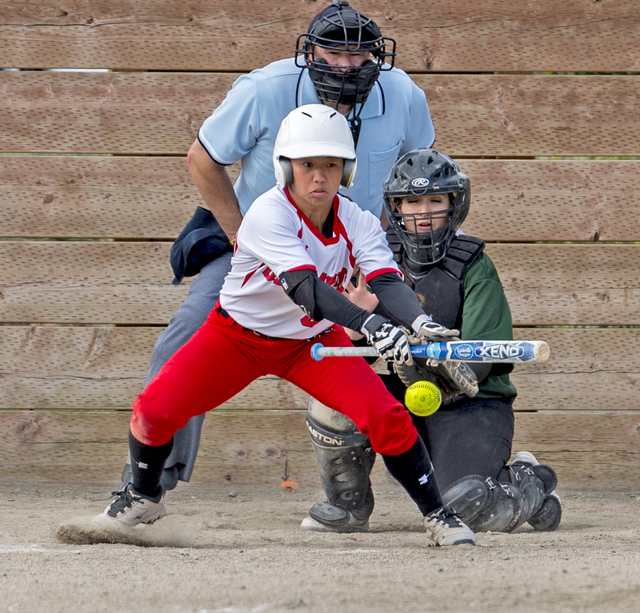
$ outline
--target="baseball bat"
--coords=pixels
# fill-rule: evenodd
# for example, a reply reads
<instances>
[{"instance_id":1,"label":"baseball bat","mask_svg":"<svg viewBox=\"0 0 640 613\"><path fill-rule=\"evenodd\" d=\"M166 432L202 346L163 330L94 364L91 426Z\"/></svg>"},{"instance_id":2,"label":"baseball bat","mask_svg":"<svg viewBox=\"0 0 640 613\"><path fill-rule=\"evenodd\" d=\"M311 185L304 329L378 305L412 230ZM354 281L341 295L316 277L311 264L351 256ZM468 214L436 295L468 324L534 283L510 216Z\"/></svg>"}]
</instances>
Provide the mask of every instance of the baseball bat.
<instances>
[{"instance_id":1,"label":"baseball bat","mask_svg":"<svg viewBox=\"0 0 640 613\"><path fill-rule=\"evenodd\" d=\"M414 357L422 358L440 362L452 361L465 362L518 363L536 363L548 360L550 352L548 344L543 341L524 341L456 340L458 341L437 342L421 345L411 346L411 352ZM373 347L325 347L320 343L315 343L311 349L311 355L316 361L326 357L353 356L375 357L379 354Z\"/></svg>"}]
</instances>

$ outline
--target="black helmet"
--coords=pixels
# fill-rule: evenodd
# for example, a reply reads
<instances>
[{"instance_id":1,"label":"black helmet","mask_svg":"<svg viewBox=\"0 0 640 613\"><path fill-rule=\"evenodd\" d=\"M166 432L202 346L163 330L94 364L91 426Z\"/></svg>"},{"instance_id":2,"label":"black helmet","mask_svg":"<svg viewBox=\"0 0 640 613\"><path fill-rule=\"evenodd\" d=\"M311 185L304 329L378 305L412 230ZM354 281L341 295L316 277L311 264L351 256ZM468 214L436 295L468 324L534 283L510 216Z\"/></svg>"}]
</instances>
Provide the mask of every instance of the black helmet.
<instances>
[{"instance_id":1,"label":"black helmet","mask_svg":"<svg viewBox=\"0 0 640 613\"><path fill-rule=\"evenodd\" d=\"M410 277L415 281L425 275L431 265L444 258L456 232L467 216L470 204L470 182L468 177L460 171L454 161L448 156L433 149L419 149L407 153L396 162L383 186L384 205L387 218L401 241L405 252L404 262ZM434 218L448 217L447 223L443 228L423 233L407 229L404 221L408 218L416 219L416 215L404 214L399 211L397 200L406 197L427 195L429 194L450 194L451 207L445 212L432 213Z\"/></svg>"},{"instance_id":2,"label":"black helmet","mask_svg":"<svg viewBox=\"0 0 640 613\"><path fill-rule=\"evenodd\" d=\"M307 32L298 37L296 47L296 65L308 68L319 98L328 102L348 105L363 104L378 78L381 70L392 70L395 54L395 40L382 36L378 25L373 21L349 6L348 1L334 0L331 5L319 13L311 22ZM350 68L346 70L335 70L323 59L314 59L312 51L314 46L325 48L345 48L351 51L369 51L374 59L365 61L362 66ZM385 64L386 58L390 58L390 64ZM387 44L392 48L387 52Z\"/></svg>"}]
</instances>

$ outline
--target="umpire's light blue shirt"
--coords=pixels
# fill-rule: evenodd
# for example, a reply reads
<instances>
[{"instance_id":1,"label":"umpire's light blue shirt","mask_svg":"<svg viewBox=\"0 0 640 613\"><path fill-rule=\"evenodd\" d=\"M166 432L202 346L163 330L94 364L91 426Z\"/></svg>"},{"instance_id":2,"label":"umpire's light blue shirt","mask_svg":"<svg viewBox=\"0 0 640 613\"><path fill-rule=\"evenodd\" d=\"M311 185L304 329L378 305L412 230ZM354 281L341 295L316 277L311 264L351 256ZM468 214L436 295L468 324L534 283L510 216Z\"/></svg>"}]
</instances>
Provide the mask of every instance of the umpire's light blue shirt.
<instances>
[{"instance_id":1,"label":"umpire's light blue shirt","mask_svg":"<svg viewBox=\"0 0 640 613\"><path fill-rule=\"evenodd\" d=\"M275 62L238 78L222 103L204 123L199 131L198 138L213 160L222 165L229 165L241 159L242 171L234 186L242 214L246 212L255 199L275 185L272 157L275 139L282 120L292 110L298 106L320 102L308 72L296 66L293 58ZM425 96L405 72L395 69L381 73L361 112L362 126L357 149L357 169L354 182L348 190L341 188L341 192L353 199L361 208L380 216L383 202L382 185L397 158L414 149L433 146L435 133Z\"/></svg>"}]
</instances>

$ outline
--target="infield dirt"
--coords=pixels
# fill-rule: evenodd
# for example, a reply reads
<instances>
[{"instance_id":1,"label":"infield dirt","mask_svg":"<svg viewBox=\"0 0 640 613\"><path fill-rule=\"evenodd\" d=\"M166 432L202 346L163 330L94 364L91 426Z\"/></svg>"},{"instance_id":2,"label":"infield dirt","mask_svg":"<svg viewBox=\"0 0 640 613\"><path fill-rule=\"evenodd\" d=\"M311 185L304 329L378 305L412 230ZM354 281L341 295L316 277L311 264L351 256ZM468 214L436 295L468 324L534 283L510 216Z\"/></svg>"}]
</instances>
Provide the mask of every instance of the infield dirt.
<instances>
[{"instance_id":1,"label":"infield dirt","mask_svg":"<svg viewBox=\"0 0 640 613\"><path fill-rule=\"evenodd\" d=\"M640 494L565 494L563 523L555 533L538 533L526 526L512 534L480 533L477 547L427 548L418 510L400 490L377 491L370 533L345 535L305 533L298 528L312 502L322 499L319 491L213 488L192 484L181 484L167 496L168 515L154 525L141 527L134 544L87 544L82 527L108 503L109 492L102 488L21 487L0 485L0 611L13 613L118 611L194 613L323 612L521 612L637 612L640 608Z\"/></svg>"}]
</instances>

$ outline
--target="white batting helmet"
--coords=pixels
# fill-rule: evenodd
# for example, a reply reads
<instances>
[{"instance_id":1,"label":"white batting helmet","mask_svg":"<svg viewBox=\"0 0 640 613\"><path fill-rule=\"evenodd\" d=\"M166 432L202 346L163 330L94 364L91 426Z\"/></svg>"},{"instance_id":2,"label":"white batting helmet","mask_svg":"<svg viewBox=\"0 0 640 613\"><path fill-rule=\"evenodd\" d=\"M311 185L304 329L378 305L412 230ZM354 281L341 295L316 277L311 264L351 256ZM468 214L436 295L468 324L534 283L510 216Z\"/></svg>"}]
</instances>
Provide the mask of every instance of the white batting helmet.
<instances>
[{"instance_id":1,"label":"white batting helmet","mask_svg":"<svg viewBox=\"0 0 640 613\"><path fill-rule=\"evenodd\" d=\"M273 156L274 169L277 185L282 188L291 184L293 177L292 168L289 160L313 157L335 157L344 159L344 166L341 184L347 188L352 184L356 169L356 154L352 134L345 116L331 107L320 104L311 104L298 107L289 113L282 122L275 141Z\"/></svg>"}]
</instances>

